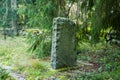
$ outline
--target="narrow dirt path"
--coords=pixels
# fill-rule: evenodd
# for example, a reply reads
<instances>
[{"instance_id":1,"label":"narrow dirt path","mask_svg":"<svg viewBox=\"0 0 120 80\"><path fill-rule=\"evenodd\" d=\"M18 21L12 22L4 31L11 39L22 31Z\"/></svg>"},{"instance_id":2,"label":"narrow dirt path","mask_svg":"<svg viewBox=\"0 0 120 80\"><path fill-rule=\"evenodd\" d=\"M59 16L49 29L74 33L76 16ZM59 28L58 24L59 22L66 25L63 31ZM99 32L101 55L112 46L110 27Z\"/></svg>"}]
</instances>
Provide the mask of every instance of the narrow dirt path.
<instances>
[{"instance_id":1,"label":"narrow dirt path","mask_svg":"<svg viewBox=\"0 0 120 80\"><path fill-rule=\"evenodd\" d=\"M11 66L5 66L2 64L0 64L0 68L1 67L7 70L7 71L11 77L12 77L16 80L26 80L25 77L22 76L22 75L12 71L11 68Z\"/></svg>"}]
</instances>

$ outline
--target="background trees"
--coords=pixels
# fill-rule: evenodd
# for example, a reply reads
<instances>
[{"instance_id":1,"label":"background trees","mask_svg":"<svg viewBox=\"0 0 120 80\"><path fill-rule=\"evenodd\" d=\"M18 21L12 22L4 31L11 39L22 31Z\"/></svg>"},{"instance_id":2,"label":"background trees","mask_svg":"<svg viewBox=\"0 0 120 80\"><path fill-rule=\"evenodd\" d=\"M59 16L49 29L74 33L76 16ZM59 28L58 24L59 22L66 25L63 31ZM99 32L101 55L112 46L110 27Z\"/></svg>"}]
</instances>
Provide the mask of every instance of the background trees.
<instances>
[{"instance_id":1,"label":"background trees","mask_svg":"<svg viewBox=\"0 0 120 80\"><path fill-rule=\"evenodd\" d=\"M103 37L102 33L104 33L108 28L110 31L110 27L113 31L114 29L114 34L116 37L115 38L119 40L120 38L118 35L120 34L119 29L120 31L119 24L120 26L119 22L120 20L117 18L120 16L119 13L120 13L119 6L120 1L118 0L113 1L111 0L101 0L97 2L96 5L94 14L94 18L93 22L94 20L93 27L94 25L93 30L93 32L92 30L95 39L98 39L98 37L96 37L102 35Z\"/></svg>"},{"instance_id":2,"label":"background trees","mask_svg":"<svg viewBox=\"0 0 120 80\"><path fill-rule=\"evenodd\" d=\"M12 1L14 0L3 0L0 2L1 4L1 10L0 8L1 17L0 15L1 20L0 23L1 21L1 26L4 30L4 35L6 35L13 36L18 34L18 30L17 19L17 12L16 14L17 10L17 4L16 0Z\"/></svg>"},{"instance_id":3,"label":"background trees","mask_svg":"<svg viewBox=\"0 0 120 80\"><path fill-rule=\"evenodd\" d=\"M60 16L63 17L67 17L74 21L75 21L77 27L76 38L79 46L79 42L82 41L88 41L92 40L93 43L103 40L105 40L106 34L111 32L114 37L111 37L118 40L120 39L119 34L120 34L119 29L120 31L119 24L119 12L120 14L119 5L120 1L118 0L113 1L111 0L96 0L98 1L92 0L56 0L50 0L52 1L46 0L27 0L15 1L3 0L0 2L1 6L0 10L1 12L1 19L0 23L4 28L7 26L14 28L14 32L15 30L17 34L18 32L18 30L22 28L33 28L46 29L48 33L51 32L52 22L54 17ZM37 39L40 39L38 38L33 40L34 41L34 45L33 48L35 45L37 49L38 44L36 45L37 41L42 41ZM51 36L50 34L49 36Z\"/></svg>"}]
</instances>

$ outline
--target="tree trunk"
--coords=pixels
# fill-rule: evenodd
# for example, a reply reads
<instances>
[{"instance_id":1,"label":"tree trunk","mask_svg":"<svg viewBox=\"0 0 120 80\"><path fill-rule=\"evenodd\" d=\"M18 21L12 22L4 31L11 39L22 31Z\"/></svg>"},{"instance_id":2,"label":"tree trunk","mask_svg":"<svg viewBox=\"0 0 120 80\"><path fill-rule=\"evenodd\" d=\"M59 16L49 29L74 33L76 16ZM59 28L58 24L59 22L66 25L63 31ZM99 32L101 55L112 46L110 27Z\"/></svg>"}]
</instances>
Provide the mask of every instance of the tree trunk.
<instances>
[{"instance_id":1,"label":"tree trunk","mask_svg":"<svg viewBox=\"0 0 120 80\"><path fill-rule=\"evenodd\" d=\"M17 1L15 0L11 0L11 5L12 17L12 27L14 35L19 35L18 31L17 20L17 12L16 14L17 6Z\"/></svg>"},{"instance_id":2,"label":"tree trunk","mask_svg":"<svg viewBox=\"0 0 120 80\"><path fill-rule=\"evenodd\" d=\"M3 26L3 31L4 39L6 39L6 34L5 30L7 22L8 12L8 0L6 0L5 5L6 11L3 17L4 23L3 21L4 28Z\"/></svg>"}]
</instances>

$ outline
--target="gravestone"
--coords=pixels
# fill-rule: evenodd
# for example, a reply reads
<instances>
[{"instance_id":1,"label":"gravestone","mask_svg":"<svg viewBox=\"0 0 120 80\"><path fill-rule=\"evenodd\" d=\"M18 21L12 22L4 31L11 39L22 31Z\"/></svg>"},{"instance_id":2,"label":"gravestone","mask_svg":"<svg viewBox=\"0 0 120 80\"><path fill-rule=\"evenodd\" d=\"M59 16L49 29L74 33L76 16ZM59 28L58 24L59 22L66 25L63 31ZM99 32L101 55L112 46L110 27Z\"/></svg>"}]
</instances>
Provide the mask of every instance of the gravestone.
<instances>
[{"instance_id":1,"label":"gravestone","mask_svg":"<svg viewBox=\"0 0 120 80\"><path fill-rule=\"evenodd\" d=\"M52 38L52 42L51 57L51 65L53 69L63 68L67 67L71 67L75 65L76 61L76 57L75 44L75 23L67 18L59 17L55 18L53 20L53 27Z\"/></svg>"}]
</instances>

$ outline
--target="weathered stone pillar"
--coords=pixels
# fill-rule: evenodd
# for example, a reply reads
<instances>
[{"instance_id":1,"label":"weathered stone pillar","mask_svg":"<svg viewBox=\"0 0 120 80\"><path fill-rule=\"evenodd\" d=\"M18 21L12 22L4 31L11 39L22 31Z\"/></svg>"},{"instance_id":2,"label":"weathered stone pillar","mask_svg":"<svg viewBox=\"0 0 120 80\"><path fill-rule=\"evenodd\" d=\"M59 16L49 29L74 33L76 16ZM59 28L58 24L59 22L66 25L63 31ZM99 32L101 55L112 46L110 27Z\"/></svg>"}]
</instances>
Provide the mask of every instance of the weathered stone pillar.
<instances>
[{"instance_id":1,"label":"weathered stone pillar","mask_svg":"<svg viewBox=\"0 0 120 80\"><path fill-rule=\"evenodd\" d=\"M53 27L52 42L51 57L51 65L53 69L55 69L67 67L71 67L75 65L76 61L75 45L75 23L68 19L69 18L57 17L59 18L54 18L53 23Z\"/></svg>"}]
</instances>

